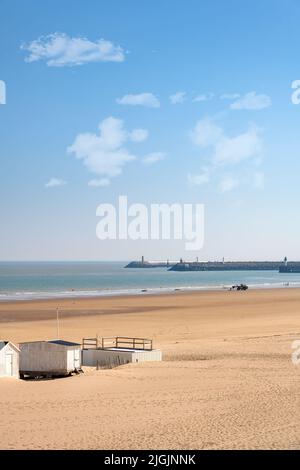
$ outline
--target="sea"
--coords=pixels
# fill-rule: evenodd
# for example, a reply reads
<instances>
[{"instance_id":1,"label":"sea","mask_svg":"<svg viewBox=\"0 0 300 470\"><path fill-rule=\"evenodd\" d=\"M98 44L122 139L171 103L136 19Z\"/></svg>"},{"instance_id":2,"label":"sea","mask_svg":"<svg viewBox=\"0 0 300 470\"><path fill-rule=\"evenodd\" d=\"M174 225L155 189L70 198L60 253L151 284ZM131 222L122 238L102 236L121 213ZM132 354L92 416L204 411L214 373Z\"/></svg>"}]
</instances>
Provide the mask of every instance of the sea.
<instances>
[{"instance_id":1,"label":"sea","mask_svg":"<svg viewBox=\"0 0 300 470\"><path fill-rule=\"evenodd\" d=\"M125 269L126 262L0 262L0 301L87 297L122 295L142 295L174 292L180 290L185 291L200 290L218 290L227 289L234 284L245 283L251 288L277 288L300 287L300 274L280 274L276 271L242 271L220 272L180 272L170 271L166 268Z\"/></svg>"}]
</instances>

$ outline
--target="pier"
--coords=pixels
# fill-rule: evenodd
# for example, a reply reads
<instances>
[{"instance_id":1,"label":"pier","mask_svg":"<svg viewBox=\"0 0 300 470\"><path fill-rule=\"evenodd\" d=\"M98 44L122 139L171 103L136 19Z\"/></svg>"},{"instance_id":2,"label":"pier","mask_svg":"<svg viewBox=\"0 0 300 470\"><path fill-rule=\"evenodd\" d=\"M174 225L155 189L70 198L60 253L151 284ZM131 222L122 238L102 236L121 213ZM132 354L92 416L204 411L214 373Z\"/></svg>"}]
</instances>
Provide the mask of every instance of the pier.
<instances>
[{"instance_id":1,"label":"pier","mask_svg":"<svg viewBox=\"0 0 300 470\"><path fill-rule=\"evenodd\" d=\"M196 261L185 261L181 258L179 262L161 261L145 261L143 256L140 261L133 261L126 265L125 268L154 268L163 267L168 269L168 271L178 271L182 272L189 271L277 271L280 273L300 273L300 261L288 261L286 256L283 261L203 261L198 261L198 257Z\"/></svg>"},{"instance_id":2,"label":"pier","mask_svg":"<svg viewBox=\"0 0 300 470\"><path fill-rule=\"evenodd\" d=\"M169 262L169 260L165 261L145 261L144 257L143 255L140 261L133 261L126 265L125 268L159 268L163 267L166 268L170 268L176 265L178 263L176 262Z\"/></svg>"}]
</instances>

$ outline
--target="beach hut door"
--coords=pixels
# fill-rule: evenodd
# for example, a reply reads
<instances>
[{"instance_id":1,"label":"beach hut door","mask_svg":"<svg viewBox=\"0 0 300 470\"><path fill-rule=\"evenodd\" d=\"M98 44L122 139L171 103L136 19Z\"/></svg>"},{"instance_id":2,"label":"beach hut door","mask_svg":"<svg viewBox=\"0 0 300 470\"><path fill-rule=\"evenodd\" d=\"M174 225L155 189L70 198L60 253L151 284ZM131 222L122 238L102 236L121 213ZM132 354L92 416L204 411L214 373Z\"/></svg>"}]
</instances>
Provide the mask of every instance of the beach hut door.
<instances>
[{"instance_id":1,"label":"beach hut door","mask_svg":"<svg viewBox=\"0 0 300 470\"><path fill-rule=\"evenodd\" d=\"M80 360L79 362L80 351L77 349L75 349L74 352L74 368L75 368L79 369L80 367Z\"/></svg>"},{"instance_id":2,"label":"beach hut door","mask_svg":"<svg viewBox=\"0 0 300 470\"><path fill-rule=\"evenodd\" d=\"M6 354L5 358L6 370L6 375L9 376L13 376L13 355L11 354Z\"/></svg>"}]
</instances>

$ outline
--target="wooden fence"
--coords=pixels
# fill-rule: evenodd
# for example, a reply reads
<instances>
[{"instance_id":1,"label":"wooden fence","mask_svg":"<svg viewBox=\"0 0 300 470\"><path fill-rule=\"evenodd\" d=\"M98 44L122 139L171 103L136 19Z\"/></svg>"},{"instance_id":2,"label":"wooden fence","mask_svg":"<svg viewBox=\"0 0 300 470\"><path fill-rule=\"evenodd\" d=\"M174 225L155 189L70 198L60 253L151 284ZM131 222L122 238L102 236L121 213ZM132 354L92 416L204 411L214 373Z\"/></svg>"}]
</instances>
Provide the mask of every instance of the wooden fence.
<instances>
[{"instance_id":1,"label":"wooden fence","mask_svg":"<svg viewBox=\"0 0 300 470\"><path fill-rule=\"evenodd\" d=\"M92 338L83 338L82 343L83 349L109 349L113 348L120 349L127 349L146 350L151 351L153 348L153 342L151 339L131 337L119 336L114 337L103 337L100 341L98 337Z\"/></svg>"}]
</instances>

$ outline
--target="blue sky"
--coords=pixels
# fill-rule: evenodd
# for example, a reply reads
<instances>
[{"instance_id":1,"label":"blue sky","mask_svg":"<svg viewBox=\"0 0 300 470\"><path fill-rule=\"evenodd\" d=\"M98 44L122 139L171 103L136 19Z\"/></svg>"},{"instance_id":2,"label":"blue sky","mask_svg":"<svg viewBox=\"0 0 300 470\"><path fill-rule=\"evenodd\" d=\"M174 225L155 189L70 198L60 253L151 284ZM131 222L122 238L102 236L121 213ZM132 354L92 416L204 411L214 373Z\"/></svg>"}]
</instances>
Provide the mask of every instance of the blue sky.
<instances>
[{"instance_id":1,"label":"blue sky","mask_svg":"<svg viewBox=\"0 0 300 470\"><path fill-rule=\"evenodd\" d=\"M109 259L135 259L142 255L152 259L198 256L203 259L280 259L284 257L299 259L300 224L298 215L299 185L299 139L300 107L291 103L291 83L300 77L298 54L300 6L296 0L228 1L171 0L143 2L133 0L87 1L33 1L1 0L0 55L0 80L5 81L7 90L6 105L0 105L1 215L0 260ZM185 253L182 242L101 241L96 238L96 207L103 202L115 203L121 194L127 195L130 203L205 203L205 244L200 253ZM100 123L107 134L100 139ZM91 141L97 150L91 152Z\"/></svg>"}]
</instances>

